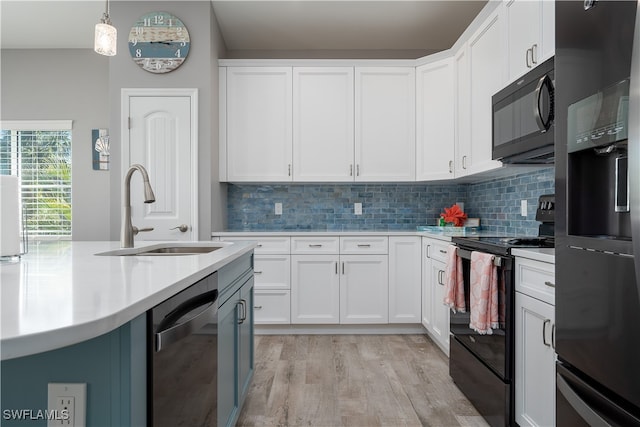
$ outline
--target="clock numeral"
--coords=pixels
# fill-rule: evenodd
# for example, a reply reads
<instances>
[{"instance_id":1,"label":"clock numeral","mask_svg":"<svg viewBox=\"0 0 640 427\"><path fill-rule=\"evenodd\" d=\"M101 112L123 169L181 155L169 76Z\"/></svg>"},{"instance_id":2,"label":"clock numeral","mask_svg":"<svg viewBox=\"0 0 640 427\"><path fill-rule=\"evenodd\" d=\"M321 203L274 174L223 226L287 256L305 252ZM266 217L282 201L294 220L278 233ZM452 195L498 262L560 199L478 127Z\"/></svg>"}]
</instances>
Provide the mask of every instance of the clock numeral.
<instances>
[{"instance_id":1,"label":"clock numeral","mask_svg":"<svg viewBox=\"0 0 640 427\"><path fill-rule=\"evenodd\" d=\"M168 26L171 26L169 27L173 26L173 21L174 20L170 19L168 21Z\"/></svg>"},{"instance_id":2,"label":"clock numeral","mask_svg":"<svg viewBox=\"0 0 640 427\"><path fill-rule=\"evenodd\" d=\"M143 57L142 56L142 54L141 49L136 49L135 54L137 58Z\"/></svg>"},{"instance_id":3,"label":"clock numeral","mask_svg":"<svg viewBox=\"0 0 640 427\"><path fill-rule=\"evenodd\" d=\"M181 51L182 50L178 49L175 54L175 57L180 58L181 58Z\"/></svg>"},{"instance_id":4,"label":"clock numeral","mask_svg":"<svg viewBox=\"0 0 640 427\"><path fill-rule=\"evenodd\" d=\"M132 41L132 45L135 46L137 45L138 41L137 37L136 39L135 37Z\"/></svg>"},{"instance_id":5,"label":"clock numeral","mask_svg":"<svg viewBox=\"0 0 640 427\"><path fill-rule=\"evenodd\" d=\"M159 60L157 63L156 61L155 68L158 70L162 69L162 64Z\"/></svg>"},{"instance_id":6,"label":"clock numeral","mask_svg":"<svg viewBox=\"0 0 640 427\"><path fill-rule=\"evenodd\" d=\"M151 18L147 17L146 16L143 20L143 25L146 26L151 26Z\"/></svg>"},{"instance_id":7,"label":"clock numeral","mask_svg":"<svg viewBox=\"0 0 640 427\"><path fill-rule=\"evenodd\" d=\"M164 23L164 16L162 15L155 15L154 17L154 21L155 25L160 25Z\"/></svg>"},{"instance_id":8,"label":"clock numeral","mask_svg":"<svg viewBox=\"0 0 640 427\"><path fill-rule=\"evenodd\" d=\"M186 42L184 39L181 43L181 46L184 47L186 46Z\"/></svg>"},{"instance_id":9,"label":"clock numeral","mask_svg":"<svg viewBox=\"0 0 640 427\"><path fill-rule=\"evenodd\" d=\"M135 32L136 36L140 36L143 35L144 31L144 27L140 26L136 26L135 28Z\"/></svg>"},{"instance_id":10,"label":"clock numeral","mask_svg":"<svg viewBox=\"0 0 640 427\"><path fill-rule=\"evenodd\" d=\"M182 36L183 28L184 27L176 27L176 31L178 36Z\"/></svg>"}]
</instances>

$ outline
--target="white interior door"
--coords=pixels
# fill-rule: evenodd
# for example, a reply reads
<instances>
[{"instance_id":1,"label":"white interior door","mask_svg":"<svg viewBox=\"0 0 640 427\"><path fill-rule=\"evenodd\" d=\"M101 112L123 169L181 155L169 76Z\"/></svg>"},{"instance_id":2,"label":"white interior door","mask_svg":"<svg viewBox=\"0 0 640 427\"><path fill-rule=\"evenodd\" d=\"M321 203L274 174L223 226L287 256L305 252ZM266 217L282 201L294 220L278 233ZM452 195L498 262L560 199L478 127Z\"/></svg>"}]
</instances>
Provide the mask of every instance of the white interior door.
<instances>
[{"instance_id":1,"label":"white interior door","mask_svg":"<svg viewBox=\"0 0 640 427\"><path fill-rule=\"evenodd\" d=\"M139 228L153 227L154 231L137 234L135 240L195 240L196 210L197 191L194 156L195 145L193 141L192 100L190 96L127 96L129 110L128 149L128 164L124 161L122 174L124 179L129 165L139 163L147 169L152 187L155 194L155 203L147 204L143 203L143 194L142 179L140 173L134 173L131 182L131 201L132 223Z\"/></svg>"}]
</instances>

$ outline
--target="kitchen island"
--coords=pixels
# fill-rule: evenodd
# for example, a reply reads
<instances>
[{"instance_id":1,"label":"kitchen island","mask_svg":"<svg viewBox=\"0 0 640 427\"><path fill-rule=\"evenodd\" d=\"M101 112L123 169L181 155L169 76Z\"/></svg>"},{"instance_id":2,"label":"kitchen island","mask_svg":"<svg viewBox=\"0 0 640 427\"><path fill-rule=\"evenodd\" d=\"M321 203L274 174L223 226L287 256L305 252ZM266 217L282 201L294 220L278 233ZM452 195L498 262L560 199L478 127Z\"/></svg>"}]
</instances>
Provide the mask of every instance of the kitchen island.
<instances>
[{"instance_id":1,"label":"kitchen island","mask_svg":"<svg viewBox=\"0 0 640 427\"><path fill-rule=\"evenodd\" d=\"M99 256L95 254L117 249L120 242L32 242L28 253L18 261L0 263L1 299L2 411L13 410L31 409L35 411L47 409L47 383L87 383L87 425L144 425L146 413L146 311L216 271L230 281L236 270L234 261L251 257L255 242L243 242L221 245L220 249L205 254L177 256ZM3 419L3 425L13 425L11 420ZM137 246L152 245L158 242L147 242Z\"/></svg>"}]
</instances>

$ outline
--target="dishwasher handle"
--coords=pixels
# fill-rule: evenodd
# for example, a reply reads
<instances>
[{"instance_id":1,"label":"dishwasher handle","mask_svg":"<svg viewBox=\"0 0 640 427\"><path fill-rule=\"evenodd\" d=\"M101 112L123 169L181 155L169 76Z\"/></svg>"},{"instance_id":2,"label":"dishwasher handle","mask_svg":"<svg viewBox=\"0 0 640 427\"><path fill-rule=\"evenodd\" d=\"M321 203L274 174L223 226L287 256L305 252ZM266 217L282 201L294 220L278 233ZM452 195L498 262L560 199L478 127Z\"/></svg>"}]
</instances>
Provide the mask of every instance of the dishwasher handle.
<instances>
[{"instance_id":1,"label":"dishwasher handle","mask_svg":"<svg viewBox=\"0 0 640 427\"><path fill-rule=\"evenodd\" d=\"M217 300L218 294L218 290L212 290L185 301L168 314L158 326L158 331L155 335L155 352L159 352L165 348L187 336L201 328L208 323L214 321L218 310ZM175 323L185 315L204 305L208 306L192 317L180 323Z\"/></svg>"}]
</instances>

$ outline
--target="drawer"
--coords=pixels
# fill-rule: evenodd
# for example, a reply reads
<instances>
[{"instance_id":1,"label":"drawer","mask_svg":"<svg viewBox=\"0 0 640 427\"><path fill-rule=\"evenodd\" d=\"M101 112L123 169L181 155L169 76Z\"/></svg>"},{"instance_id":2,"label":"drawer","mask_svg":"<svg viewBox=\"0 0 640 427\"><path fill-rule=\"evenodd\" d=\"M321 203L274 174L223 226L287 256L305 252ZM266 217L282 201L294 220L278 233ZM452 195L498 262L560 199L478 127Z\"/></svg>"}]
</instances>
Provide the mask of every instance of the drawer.
<instances>
[{"instance_id":1,"label":"drawer","mask_svg":"<svg viewBox=\"0 0 640 427\"><path fill-rule=\"evenodd\" d=\"M515 267L516 269L516 290L529 296L540 300L555 306L555 266L554 264L537 261L519 257L516 257Z\"/></svg>"},{"instance_id":2,"label":"drawer","mask_svg":"<svg viewBox=\"0 0 640 427\"><path fill-rule=\"evenodd\" d=\"M427 254L425 254L426 257L437 260L443 262L447 262L448 249L450 245L445 242L437 240L431 239L426 239L426 246Z\"/></svg>"},{"instance_id":3,"label":"drawer","mask_svg":"<svg viewBox=\"0 0 640 427\"><path fill-rule=\"evenodd\" d=\"M223 236L220 241L256 241L259 245L254 249L255 254L290 254L290 237L286 236L280 237L268 237L258 236L254 237L246 236Z\"/></svg>"},{"instance_id":4,"label":"drawer","mask_svg":"<svg viewBox=\"0 0 640 427\"><path fill-rule=\"evenodd\" d=\"M340 237L340 254L388 254L388 236L349 236L347 237Z\"/></svg>"},{"instance_id":5,"label":"drawer","mask_svg":"<svg viewBox=\"0 0 640 427\"><path fill-rule=\"evenodd\" d=\"M290 324L290 290L255 290L254 295L254 324Z\"/></svg>"},{"instance_id":6,"label":"drawer","mask_svg":"<svg viewBox=\"0 0 640 427\"><path fill-rule=\"evenodd\" d=\"M291 237L291 254L339 254L339 238L336 236L318 236L316 237Z\"/></svg>"},{"instance_id":7,"label":"drawer","mask_svg":"<svg viewBox=\"0 0 640 427\"><path fill-rule=\"evenodd\" d=\"M255 289L290 289L290 255L254 255L254 269Z\"/></svg>"}]
</instances>

